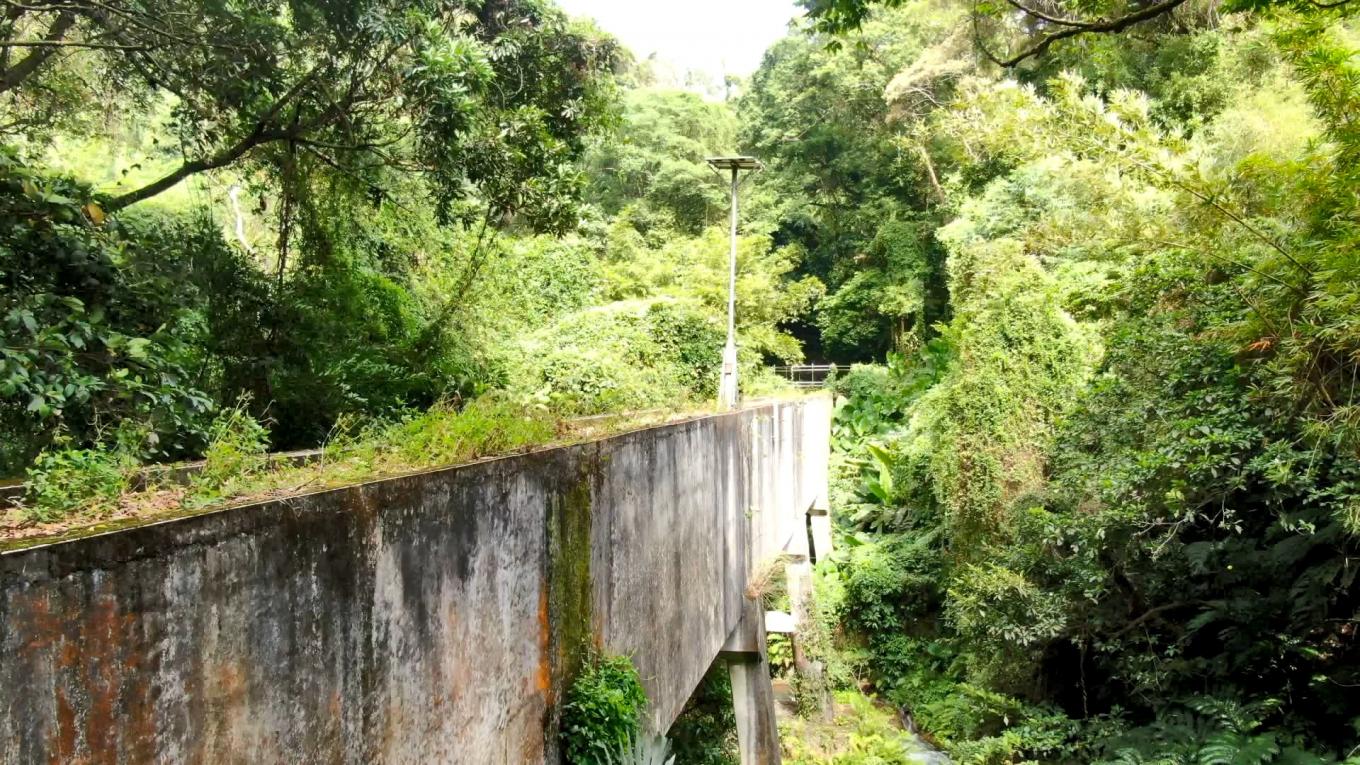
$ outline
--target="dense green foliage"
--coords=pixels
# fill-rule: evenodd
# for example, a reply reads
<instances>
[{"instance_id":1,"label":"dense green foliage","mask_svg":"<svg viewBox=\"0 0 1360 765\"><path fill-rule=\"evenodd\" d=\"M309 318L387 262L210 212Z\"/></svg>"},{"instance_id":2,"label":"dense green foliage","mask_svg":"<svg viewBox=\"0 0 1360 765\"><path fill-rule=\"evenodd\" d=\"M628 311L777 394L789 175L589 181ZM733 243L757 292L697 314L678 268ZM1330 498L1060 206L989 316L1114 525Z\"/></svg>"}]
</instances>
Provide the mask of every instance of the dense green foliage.
<instances>
[{"instance_id":1,"label":"dense green foliage","mask_svg":"<svg viewBox=\"0 0 1360 765\"><path fill-rule=\"evenodd\" d=\"M828 52L824 41L798 32L772 46L738 106L743 118L740 141L768 167L755 181L752 204L758 224L768 228L775 242L805 250L805 270L825 283L829 293L812 326L801 333L811 346L833 360L863 360L915 342L943 315L942 253L932 237L929 217L921 214L935 202L928 172L918 163L919 146L895 128L892 105L882 96L899 71L911 65L934 34L945 34L958 15L948 8L898 15L866 25L856 46Z\"/></svg>"},{"instance_id":2,"label":"dense green foliage","mask_svg":"<svg viewBox=\"0 0 1360 765\"><path fill-rule=\"evenodd\" d=\"M478 3L216 6L193 3L119 3L114 16L99 2L14 7L6 17L7 37L47 42L6 48L0 71L0 107L8 131L0 169L0 311L5 327L0 353L1 471L13 474L40 450L58 442L81 449L107 443L121 422L144 432L137 457L160 460L202 453L215 409L248 394L254 417L270 420L274 447L316 445L345 414L383 417L474 394L497 380L496 354L466 326L501 307L469 299L493 255L497 227L562 229L574 223L581 182L575 165L591 133L610 119L614 41L531 0L485 7Z\"/></svg>"},{"instance_id":3,"label":"dense green foliage","mask_svg":"<svg viewBox=\"0 0 1360 765\"><path fill-rule=\"evenodd\" d=\"M11 6L5 17L6 54L0 78L6 129L41 147L59 137L32 117L61 113L66 123L96 134L100 128L99 104L118 97L124 121L163 116L164 154L170 165L153 179L130 183L109 197L105 207L116 210L163 193L184 178L225 167L256 170L284 196L284 222L310 204L302 195L323 175L338 173L386 196L396 174L420 177L441 214L476 190L476 199L498 211L522 213L561 225L570 220L563 192L575 182L571 162L608 94L610 80L598 76L613 63L613 42L568 23L557 9L534 0L489 4L436 0L415 3L360 0L347 3L265 1L246 6L175 0L139 0L109 5L78 0L68 3ZM52 55L58 47L78 55Z\"/></svg>"},{"instance_id":4,"label":"dense green foliage","mask_svg":"<svg viewBox=\"0 0 1360 765\"><path fill-rule=\"evenodd\" d=\"M719 660L710 668L672 726L668 734L678 765L737 765L739 761L730 677L726 662Z\"/></svg>"},{"instance_id":5,"label":"dense green foliage","mask_svg":"<svg viewBox=\"0 0 1360 765\"><path fill-rule=\"evenodd\" d=\"M567 690L562 709L561 737L565 761L573 765L612 765L630 749L638 737L641 718L647 699L636 671L628 657L597 657L588 663Z\"/></svg>"},{"instance_id":6,"label":"dense green foliage","mask_svg":"<svg viewBox=\"0 0 1360 765\"><path fill-rule=\"evenodd\" d=\"M12 151L0 152L0 280L0 307L6 340L0 351L0 395L8 403L0 413L0 465L12 470L32 455L30 444L42 444L58 426L79 445L94 443L101 429L113 429L122 421L135 420L157 437L151 450L175 456L199 445L210 415L211 401L192 381L196 319L166 305L165 294L172 292L173 270L152 261L134 237L121 227L97 225L90 216L99 214L87 188L65 179L45 177L23 164Z\"/></svg>"},{"instance_id":7,"label":"dense green foliage","mask_svg":"<svg viewBox=\"0 0 1360 765\"><path fill-rule=\"evenodd\" d=\"M6 243L0 254L5 324L1 472L18 473L44 448L105 448L122 422L144 433L132 452L142 460L172 459L202 454L216 410L246 396L252 416L268 423L272 448L314 446L353 417L393 419L443 401L462 402L491 388L507 388L523 399L582 414L672 405L712 396L722 338L726 280L726 188L701 158L731 150L736 124L730 107L678 92L630 89L614 113L607 104L611 42L543 7L524 6L533 23L490 17L449 17L445 34L479 33L459 44L479 77L532 80L543 87L514 119L567 115L549 131L511 132L499 102L464 103L467 122L443 126L446 149L493 124L507 147L478 143L478 162L504 149L537 170L518 178L504 166L461 185L457 195L400 159L398 150L421 151L419 139L401 133L363 149L381 152L380 161L315 157L330 139L297 139L302 153L282 157L264 144L115 215L109 193L174 160L173 152L144 138L179 124L155 88L131 76L123 85L149 93L112 121L46 126L4 155ZM756 233L742 238L739 308L743 364L758 391L765 361L801 359L801 347L784 326L803 317L823 290L817 279L798 273L802 253ZM50 63L54 77L81 60L99 67L118 53L95 48ZM532 227L560 228L578 208L582 214L578 231L564 238L533 234ZM542 175L549 167L572 177L566 186ZM605 137L591 132L618 121L620 130ZM579 155L584 174L561 164ZM568 69L579 81L558 86Z\"/></svg>"},{"instance_id":8,"label":"dense green foliage","mask_svg":"<svg viewBox=\"0 0 1360 765\"><path fill-rule=\"evenodd\" d=\"M726 104L709 102L689 92L640 88L627 91L622 104L624 117L619 132L605 139L591 152L586 166L589 182L588 194L604 214L614 216L627 209L630 218L646 221L645 227L670 226L690 235L727 218L727 189L723 179L704 163L705 158L730 152L736 136L736 117Z\"/></svg>"},{"instance_id":9,"label":"dense green foliage","mask_svg":"<svg viewBox=\"0 0 1360 765\"><path fill-rule=\"evenodd\" d=\"M922 746L898 727L890 711L879 706L858 691L843 691L837 695L837 715L829 724L800 719L791 720L781 728L781 739L784 749L783 761L792 765L910 765L921 762Z\"/></svg>"},{"instance_id":10,"label":"dense green foliage","mask_svg":"<svg viewBox=\"0 0 1360 765\"><path fill-rule=\"evenodd\" d=\"M942 37L933 50L958 54L947 87L904 114L901 132L921 142L941 192L932 239L943 250L950 311L927 345L880 368L857 368L837 382L846 399L837 418L836 503L847 549L828 565L841 585L842 643L879 689L960 762L1339 762L1355 756L1360 730L1357 586L1355 392L1356 258L1347 244L1356 207L1348 178L1355 58L1348 18L1317 10L1166 30L1155 56L1139 41L1096 36L1009 74L989 69Z\"/></svg>"}]
</instances>

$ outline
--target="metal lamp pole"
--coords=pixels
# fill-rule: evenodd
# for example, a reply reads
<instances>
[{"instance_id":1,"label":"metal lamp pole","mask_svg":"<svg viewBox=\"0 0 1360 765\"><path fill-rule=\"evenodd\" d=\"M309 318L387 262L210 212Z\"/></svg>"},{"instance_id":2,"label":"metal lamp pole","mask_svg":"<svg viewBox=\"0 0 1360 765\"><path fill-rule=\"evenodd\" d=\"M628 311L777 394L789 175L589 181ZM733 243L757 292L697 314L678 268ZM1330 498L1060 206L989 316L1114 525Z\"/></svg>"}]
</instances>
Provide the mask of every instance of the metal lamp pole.
<instances>
[{"instance_id":1,"label":"metal lamp pole","mask_svg":"<svg viewBox=\"0 0 1360 765\"><path fill-rule=\"evenodd\" d=\"M760 161L748 156L707 158L708 164L719 172L726 170L730 171L730 239L727 326L727 335L722 357L722 366L719 384L719 404L721 409L730 410L735 408L739 399L738 376L738 360L735 327L735 301L736 279L739 174L741 170L755 171L761 169Z\"/></svg>"}]
</instances>

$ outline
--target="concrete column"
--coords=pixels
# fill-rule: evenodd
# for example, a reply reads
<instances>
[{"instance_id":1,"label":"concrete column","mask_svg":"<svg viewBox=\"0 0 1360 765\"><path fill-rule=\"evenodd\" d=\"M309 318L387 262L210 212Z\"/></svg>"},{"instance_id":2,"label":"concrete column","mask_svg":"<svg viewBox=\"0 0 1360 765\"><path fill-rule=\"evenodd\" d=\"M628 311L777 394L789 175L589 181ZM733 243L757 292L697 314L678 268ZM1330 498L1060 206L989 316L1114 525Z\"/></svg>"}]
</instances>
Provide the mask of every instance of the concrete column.
<instances>
[{"instance_id":1,"label":"concrete column","mask_svg":"<svg viewBox=\"0 0 1360 765\"><path fill-rule=\"evenodd\" d=\"M819 627L812 622L811 606L814 597L812 565L805 559L789 563L785 568L788 592L794 624L794 632L790 637L793 650L794 670L800 680L799 693L805 695L810 693L817 710L818 716L826 722L831 722L833 710L830 690L825 678L824 668L821 661L808 656L805 642ZM804 696L802 703L808 701Z\"/></svg>"},{"instance_id":2,"label":"concrete column","mask_svg":"<svg viewBox=\"0 0 1360 765\"><path fill-rule=\"evenodd\" d=\"M729 656L728 660L740 753L741 765L781 765L777 725L775 719L774 700L767 662L763 656Z\"/></svg>"},{"instance_id":3,"label":"concrete column","mask_svg":"<svg viewBox=\"0 0 1360 765\"><path fill-rule=\"evenodd\" d=\"M781 765L780 748L775 710L775 702L767 657L763 610L758 600L745 600L742 620L723 648L722 655L728 662L741 761L742 765Z\"/></svg>"},{"instance_id":4,"label":"concrete column","mask_svg":"<svg viewBox=\"0 0 1360 765\"><path fill-rule=\"evenodd\" d=\"M787 590L792 614L794 615L796 629L801 629L804 622L808 618L806 603L813 593L812 574L812 566L806 557L795 557L785 565L785 573Z\"/></svg>"}]
</instances>

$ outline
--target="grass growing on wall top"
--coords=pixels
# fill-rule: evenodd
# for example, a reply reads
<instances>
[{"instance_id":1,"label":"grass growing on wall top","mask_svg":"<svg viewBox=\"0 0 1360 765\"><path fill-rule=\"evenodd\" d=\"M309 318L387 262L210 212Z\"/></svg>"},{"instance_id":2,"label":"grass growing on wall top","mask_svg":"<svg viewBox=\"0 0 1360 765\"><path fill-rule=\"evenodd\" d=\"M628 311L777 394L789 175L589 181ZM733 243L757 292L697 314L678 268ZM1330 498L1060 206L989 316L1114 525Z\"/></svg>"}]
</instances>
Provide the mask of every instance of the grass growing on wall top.
<instances>
[{"instance_id":1,"label":"grass growing on wall top","mask_svg":"<svg viewBox=\"0 0 1360 765\"><path fill-rule=\"evenodd\" d=\"M442 403L425 412L393 422L342 425L329 440L318 459L301 465L268 460L262 426L238 407L226 411L216 422L204 465L185 485L143 474L140 465L110 450L58 450L44 456L27 476L28 490L19 507L0 513L0 539L18 539L60 533L91 524L127 521L191 512L231 502L254 501L450 465L611 432L640 422L623 416L578 425L549 413L545 408L489 394L460 407ZM669 417L669 411L653 413L649 417Z\"/></svg>"},{"instance_id":2,"label":"grass growing on wall top","mask_svg":"<svg viewBox=\"0 0 1360 765\"><path fill-rule=\"evenodd\" d=\"M57 449L43 454L26 478L26 493L14 508L0 507L0 550L92 534L215 509L228 504L242 504L301 494L546 447L566 445L695 416L712 414L708 406L669 407L580 418L563 417L541 404L494 391L459 407L448 402L397 421L341 422L318 454L299 462L292 454L267 455L265 429L239 405L223 412L211 426L212 438L204 461L196 465L146 466L129 456L137 451L120 444L103 449ZM571 522L589 524L588 498L572 497L568 503L584 504L584 512L569 512Z\"/></svg>"}]
</instances>

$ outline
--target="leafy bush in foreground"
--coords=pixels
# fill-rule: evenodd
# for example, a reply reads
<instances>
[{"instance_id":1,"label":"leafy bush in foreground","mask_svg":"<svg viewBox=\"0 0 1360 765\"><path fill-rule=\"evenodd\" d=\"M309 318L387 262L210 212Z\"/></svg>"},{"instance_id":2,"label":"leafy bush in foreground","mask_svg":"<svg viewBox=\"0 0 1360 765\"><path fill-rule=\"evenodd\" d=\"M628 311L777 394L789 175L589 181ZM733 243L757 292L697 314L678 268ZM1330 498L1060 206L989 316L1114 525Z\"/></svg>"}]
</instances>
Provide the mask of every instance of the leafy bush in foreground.
<instances>
[{"instance_id":1,"label":"leafy bush in foreground","mask_svg":"<svg viewBox=\"0 0 1360 765\"><path fill-rule=\"evenodd\" d=\"M636 670L627 657L595 657L586 665L567 691L562 713L561 736L565 758L570 765L611 765L630 749L639 734L639 727L647 699Z\"/></svg>"}]
</instances>

